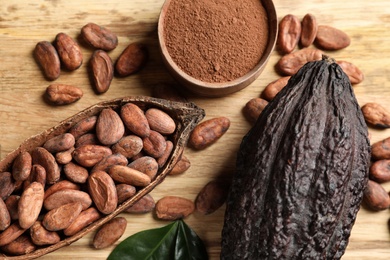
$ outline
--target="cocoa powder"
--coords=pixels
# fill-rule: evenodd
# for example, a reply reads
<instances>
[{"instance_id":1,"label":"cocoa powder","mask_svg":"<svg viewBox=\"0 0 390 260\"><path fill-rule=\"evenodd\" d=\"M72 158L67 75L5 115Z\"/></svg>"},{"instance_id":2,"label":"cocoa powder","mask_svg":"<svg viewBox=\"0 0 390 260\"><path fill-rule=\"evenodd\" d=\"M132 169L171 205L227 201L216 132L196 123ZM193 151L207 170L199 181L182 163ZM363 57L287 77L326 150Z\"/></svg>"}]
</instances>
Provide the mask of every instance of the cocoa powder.
<instances>
[{"instance_id":1,"label":"cocoa powder","mask_svg":"<svg viewBox=\"0 0 390 260\"><path fill-rule=\"evenodd\" d=\"M168 51L174 62L187 74L199 80L216 83L231 81L244 75L255 67L264 53L268 40L268 18L265 10L260 1L256 0L229 0L221 2L214 0L173 0L167 10L164 28L165 39Z\"/></svg>"}]
</instances>

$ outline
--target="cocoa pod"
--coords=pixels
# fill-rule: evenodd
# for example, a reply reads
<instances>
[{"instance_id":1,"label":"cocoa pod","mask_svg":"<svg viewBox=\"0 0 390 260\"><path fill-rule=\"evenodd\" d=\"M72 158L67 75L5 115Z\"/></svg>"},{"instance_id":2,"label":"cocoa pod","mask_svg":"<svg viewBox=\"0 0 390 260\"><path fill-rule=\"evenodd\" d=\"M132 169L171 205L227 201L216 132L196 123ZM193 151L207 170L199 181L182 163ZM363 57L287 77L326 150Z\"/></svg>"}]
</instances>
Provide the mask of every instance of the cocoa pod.
<instances>
[{"instance_id":1,"label":"cocoa pod","mask_svg":"<svg viewBox=\"0 0 390 260\"><path fill-rule=\"evenodd\" d=\"M282 77L268 84L262 92L261 95L262 99L263 98L267 101L271 101L287 84L291 76L284 76L286 77Z\"/></svg>"},{"instance_id":2,"label":"cocoa pod","mask_svg":"<svg viewBox=\"0 0 390 260\"><path fill-rule=\"evenodd\" d=\"M60 76L60 72L61 66L59 57L57 52L55 48L50 42L46 41L42 41L37 43L33 52L34 56L35 59L41 68L44 75L46 79L51 81L55 80Z\"/></svg>"},{"instance_id":3,"label":"cocoa pod","mask_svg":"<svg viewBox=\"0 0 390 260\"><path fill-rule=\"evenodd\" d=\"M149 176L150 179L153 180L157 173L159 167L157 161L153 157L147 156L143 156L133 161L129 164L128 163L128 167L132 168L141 172L148 176Z\"/></svg>"},{"instance_id":4,"label":"cocoa pod","mask_svg":"<svg viewBox=\"0 0 390 260\"><path fill-rule=\"evenodd\" d=\"M195 206L196 210L202 214L206 215L210 214L214 212L224 204L226 200L228 192L228 186L220 181L214 181L209 182L201 189L196 198L195 202Z\"/></svg>"},{"instance_id":5,"label":"cocoa pod","mask_svg":"<svg viewBox=\"0 0 390 260\"><path fill-rule=\"evenodd\" d=\"M338 29L331 26L323 25L319 25L318 28L315 43L318 48L326 50L339 50L345 48L349 46L351 41L348 35L344 32Z\"/></svg>"},{"instance_id":6,"label":"cocoa pod","mask_svg":"<svg viewBox=\"0 0 390 260\"><path fill-rule=\"evenodd\" d=\"M62 65L68 70L72 71L78 69L82 64L83 60L83 56L80 48L78 44L73 38L68 35L64 33L58 33L55 38L54 45L57 51Z\"/></svg>"},{"instance_id":7,"label":"cocoa pod","mask_svg":"<svg viewBox=\"0 0 390 260\"><path fill-rule=\"evenodd\" d=\"M131 206L125 209L125 212L135 214L143 214L151 212L155 207L155 201L151 195L150 194L146 194L146 195L136 202Z\"/></svg>"},{"instance_id":8,"label":"cocoa pod","mask_svg":"<svg viewBox=\"0 0 390 260\"><path fill-rule=\"evenodd\" d=\"M144 187L148 185L151 181L151 180L147 175L132 168L125 166L117 165L115 165L110 168L109 173L112 179L119 183L122 183L140 187Z\"/></svg>"},{"instance_id":9,"label":"cocoa pod","mask_svg":"<svg viewBox=\"0 0 390 260\"><path fill-rule=\"evenodd\" d=\"M209 119L197 125L192 132L189 139L189 145L196 150L200 150L204 149L214 143L222 137L226 133L230 126L230 120L225 117L217 117L215 118Z\"/></svg>"},{"instance_id":10,"label":"cocoa pod","mask_svg":"<svg viewBox=\"0 0 390 260\"><path fill-rule=\"evenodd\" d=\"M8 244L1 247L1 250L8 254L13 255L24 255L33 252L36 248L36 247L31 240L29 236L25 235L21 235L13 241Z\"/></svg>"},{"instance_id":11,"label":"cocoa pod","mask_svg":"<svg viewBox=\"0 0 390 260\"><path fill-rule=\"evenodd\" d=\"M108 54L102 50L96 50L92 55L89 64L92 84L96 93L101 94L107 92L111 84L114 74L114 69L112 61Z\"/></svg>"},{"instance_id":12,"label":"cocoa pod","mask_svg":"<svg viewBox=\"0 0 390 260\"><path fill-rule=\"evenodd\" d=\"M100 212L104 214L108 214L112 212L116 209L118 203L118 199L115 184L112 178L106 173L102 171L97 171L92 173L89 177L87 182L88 186L88 190L91 197L97 208Z\"/></svg>"},{"instance_id":13,"label":"cocoa pod","mask_svg":"<svg viewBox=\"0 0 390 260\"><path fill-rule=\"evenodd\" d=\"M106 51L110 51L116 48L118 44L118 39L117 37L112 31L105 27L100 26L94 23L89 23L85 25L84 25L81 30L81 36L83 40L91 46L97 49L101 49Z\"/></svg>"},{"instance_id":14,"label":"cocoa pod","mask_svg":"<svg viewBox=\"0 0 390 260\"><path fill-rule=\"evenodd\" d=\"M193 201L190 200L185 198L174 196L166 196L158 200L155 206L156 215L158 219L167 220L175 220L184 218L191 214L192 214L195 209L195 205L194 205Z\"/></svg>"},{"instance_id":15,"label":"cocoa pod","mask_svg":"<svg viewBox=\"0 0 390 260\"><path fill-rule=\"evenodd\" d=\"M382 159L384 160L379 160L374 162L371 164L369 174L370 174L370 178L379 183L382 183L390 181L390 160L388 159Z\"/></svg>"},{"instance_id":16,"label":"cocoa pod","mask_svg":"<svg viewBox=\"0 0 390 260\"><path fill-rule=\"evenodd\" d=\"M31 153L24 151L26 152L21 152L15 159L13 163L12 170L12 177L13 177L15 181L23 181L27 179L30 175L32 167L32 158L30 154Z\"/></svg>"},{"instance_id":17,"label":"cocoa pod","mask_svg":"<svg viewBox=\"0 0 390 260\"><path fill-rule=\"evenodd\" d=\"M57 83L49 85L46 89L45 94L45 95L46 100L51 104L56 105L67 105L76 102L81 99L83 95L83 91L79 88L75 86L71 85Z\"/></svg>"},{"instance_id":18,"label":"cocoa pod","mask_svg":"<svg viewBox=\"0 0 390 260\"><path fill-rule=\"evenodd\" d=\"M390 206L390 197L388 193L383 187L382 185L374 181L370 180L369 180L365 190L364 191L364 201L368 207L372 210L377 211L385 210L389 208Z\"/></svg>"},{"instance_id":19,"label":"cocoa pod","mask_svg":"<svg viewBox=\"0 0 390 260\"><path fill-rule=\"evenodd\" d=\"M386 110L383 106L377 103L375 103L369 102L371 103L367 103L361 107L366 122L376 127L383 128L389 128L390 126L390 112Z\"/></svg>"},{"instance_id":20,"label":"cocoa pod","mask_svg":"<svg viewBox=\"0 0 390 260\"><path fill-rule=\"evenodd\" d=\"M248 101L245 105L243 109L243 113L246 119L251 123L255 123L257 119L265 107L268 103L268 101L262 98L252 98L252 99Z\"/></svg>"},{"instance_id":21,"label":"cocoa pod","mask_svg":"<svg viewBox=\"0 0 390 260\"><path fill-rule=\"evenodd\" d=\"M139 136L142 138L144 137L148 137L150 133L150 127L147 119L144 112L137 105L130 103L129 103L122 106L120 114L123 121L125 125L130 131Z\"/></svg>"},{"instance_id":22,"label":"cocoa pod","mask_svg":"<svg viewBox=\"0 0 390 260\"><path fill-rule=\"evenodd\" d=\"M125 231L127 226L127 220L123 217L116 217L101 226L94 236L92 244L94 248L99 249L105 248L112 245L117 241L118 241Z\"/></svg>"},{"instance_id":23,"label":"cocoa pod","mask_svg":"<svg viewBox=\"0 0 390 260\"><path fill-rule=\"evenodd\" d=\"M363 73L357 66L350 62L340 60L336 62L343 70L347 75L350 81L353 85L361 83L364 79L364 75Z\"/></svg>"},{"instance_id":24,"label":"cocoa pod","mask_svg":"<svg viewBox=\"0 0 390 260\"><path fill-rule=\"evenodd\" d=\"M69 203L53 209L46 213L42 221L42 224L45 228L46 229L50 231L57 231L62 230L68 227L77 217L81 212L83 208L82 204L78 202L73 202L75 203Z\"/></svg>"},{"instance_id":25,"label":"cocoa pod","mask_svg":"<svg viewBox=\"0 0 390 260\"><path fill-rule=\"evenodd\" d=\"M36 245L41 246L46 245L50 245L58 243L61 239L59 235L56 231L50 231L48 230L43 226L41 221L36 221L32 226L29 231L30 231L30 235L32 242Z\"/></svg>"},{"instance_id":26,"label":"cocoa pod","mask_svg":"<svg viewBox=\"0 0 390 260\"><path fill-rule=\"evenodd\" d=\"M307 63L311 61L318 61L322 59L322 55L323 55L322 51L312 48L306 48L299 50L289 54L284 55L277 63L275 66L277 71L283 75L288 76L290 76L296 74L300 68Z\"/></svg>"},{"instance_id":27,"label":"cocoa pod","mask_svg":"<svg viewBox=\"0 0 390 260\"><path fill-rule=\"evenodd\" d=\"M55 153L68 150L74 147L75 141L75 139L73 135L69 133L64 133L51 138L46 141L43 146L47 151L51 153Z\"/></svg>"},{"instance_id":28,"label":"cocoa pod","mask_svg":"<svg viewBox=\"0 0 390 260\"><path fill-rule=\"evenodd\" d=\"M114 110L110 108L106 108L101 111L98 117L96 125L96 135L101 144L107 145L111 145L117 143L123 136L125 132L125 127L120 117Z\"/></svg>"},{"instance_id":29,"label":"cocoa pod","mask_svg":"<svg viewBox=\"0 0 390 260\"><path fill-rule=\"evenodd\" d=\"M75 203L80 203L82 207L82 211L90 207L92 203L91 195L86 192L80 190L70 189L63 189L55 192L48 196L44 199L43 204L44 208L49 211L60 207L66 204Z\"/></svg>"},{"instance_id":30,"label":"cocoa pod","mask_svg":"<svg viewBox=\"0 0 390 260\"><path fill-rule=\"evenodd\" d=\"M160 134L160 133L153 130L150 130L149 136L143 138L143 151L144 151L149 155L155 158L159 158L164 154L167 145L164 136Z\"/></svg>"},{"instance_id":31,"label":"cocoa pod","mask_svg":"<svg viewBox=\"0 0 390 260\"><path fill-rule=\"evenodd\" d=\"M75 234L92 223L101 218L101 215L97 209L93 207L91 207L81 212L71 224L66 228L63 231L66 236L71 236Z\"/></svg>"},{"instance_id":32,"label":"cocoa pod","mask_svg":"<svg viewBox=\"0 0 390 260\"><path fill-rule=\"evenodd\" d=\"M43 185L37 182L33 182L24 190L20 197L18 205L18 222L21 228L26 229L32 226L37 219L40 213L43 204L44 194L44 189Z\"/></svg>"},{"instance_id":33,"label":"cocoa pod","mask_svg":"<svg viewBox=\"0 0 390 260\"><path fill-rule=\"evenodd\" d=\"M148 121L151 130L157 131L163 135L167 135L171 134L175 131L176 127L176 125L174 121L168 114L163 111L159 109L153 108L149 108L145 113L145 115Z\"/></svg>"},{"instance_id":34,"label":"cocoa pod","mask_svg":"<svg viewBox=\"0 0 390 260\"><path fill-rule=\"evenodd\" d=\"M137 72L144 66L148 59L148 50L145 44L139 43L131 43L125 48L118 58L115 65L115 70L118 75L122 77L128 76Z\"/></svg>"},{"instance_id":35,"label":"cocoa pod","mask_svg":"<svg viewBox=\"0 0 390 260\"><path fill-rule=\"evenodd\" d=\"M309 13L303 17L301 24L302 26L300 41L301 46L303 47L307 47L311 45L315 40L317 34L318 26L317 21L314 15Z\"/></svg>"},{"instance_id":36,"label":"cocoa pod","mask_svg":"<svg viewBox=\"0 0 390 260\"><path fill-rule=\"evenodd\" d=\"M284 16L279 23L279 31L278 35L277 44L279 48L279 51L283 54L291 53L296 47L299 41L301 34L301 23L295 15L289 14L285 16Z\"/></svg>"}]
</instances>

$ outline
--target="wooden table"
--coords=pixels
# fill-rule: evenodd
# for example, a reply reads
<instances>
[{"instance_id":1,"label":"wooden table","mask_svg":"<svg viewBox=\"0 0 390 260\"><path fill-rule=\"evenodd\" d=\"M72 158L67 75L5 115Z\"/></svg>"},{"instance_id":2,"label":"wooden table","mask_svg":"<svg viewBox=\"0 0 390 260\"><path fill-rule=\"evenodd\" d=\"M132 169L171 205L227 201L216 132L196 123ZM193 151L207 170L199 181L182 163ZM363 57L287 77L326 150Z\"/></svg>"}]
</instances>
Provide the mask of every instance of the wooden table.
<instances>
[{"instance_id":1,"label":"wooden table","mask_svg":"<svg viewBox=\"0 0 390 260\"><path fill-rule=\"evenodd\" d=\"M130 95L150 95L152 87L160 82L174 82L163 66L159 52L156 28L159 12L164 0L130 0L126 1L114 0L105 1L95 0L60 0L46 1L2 0L0 6L0 155L2 159L26 138L39 133L81 110L99 101ZM32 56L32 51L36 43L43 40L52 41L57 33L64 32L75 38L79 35L81 27L90 21L108 27L119 36L119 46L109 54L114 61L129 43L138 41L146 43L150 52L150 58L146 67L138 74L124 78L115 78L108 92L102 95L95 95L87 77L87 61L91 54L91 50L83 46L84 65L75 72L63 72L56 82L77 85L84 91L84 97L76 103L65 107L52 107L43 102L42 95L49 82L44 79ZM354 88L359 103L376 102L390 110L390 75L389 43L390 39L390 2L386 0L367 1L363 0L326 1L320 0L306 1L274 0L279 18L291 12L301 18L309 12L315 15L320 24L331 25L343 30L351 36L352 43L347 49L329 53L332 57L349 61L359 66L365 75L365 80ZM257 96L268 83L278 78L273 66L280 57L278 53L274 52L267 67L259 78L244 90L221 98L205 98L189 95L188 98L206 110L206 119L224 115L231 119L231 126L227 133L214 145L203 151L196 152L189 149L185 151L192 164L190 169L183 175L169 178L151 193L156 200L166 195L176 195L194 200L199 191L208 181L221 175L228 177L234 172L236 152L243 136L250 128L250 124L244 119L241 110L247 101ZM371 212L362 207L358 215L344 259L390 259L390 233L387 225L390 215L388 210L381 212ZM224 206L213 214L206 216L195 213L185 220L205 242L211 259L219 259L220 237L224 213ZM91 233L70 246L49 254L41 259L105 259L114 247L97 251L90 248ZM128 220L128 227L121 240L138 231L162 226L168 223L155 220L151 214L145 215L125 215ZM390 135L390 130L371 130L373 143ZM390 191L390 183L384 186Z\"/></svg>"}]
</instances>

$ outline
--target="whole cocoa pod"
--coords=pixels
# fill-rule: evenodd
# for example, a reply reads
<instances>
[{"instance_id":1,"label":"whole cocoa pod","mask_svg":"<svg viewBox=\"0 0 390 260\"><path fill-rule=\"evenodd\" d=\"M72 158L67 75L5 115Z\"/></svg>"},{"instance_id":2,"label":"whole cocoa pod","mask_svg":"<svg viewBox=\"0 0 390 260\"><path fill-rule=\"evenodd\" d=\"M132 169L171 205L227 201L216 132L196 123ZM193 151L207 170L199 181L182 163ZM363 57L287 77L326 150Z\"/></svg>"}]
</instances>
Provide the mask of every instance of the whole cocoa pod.
<instances>
[{"instance_id":1,"label":"whole cocoa pod","mask_svg":"<svg viewBox=\"0 0 390 260\"><path fill-rule=\"evenodd\" d=\"M222 236L221 259L340 259L348 244L349 236L363 197L363 193L368 181L370 150L367 127L347 75L332 59L324 58L320 60L307 63L290 80L286 87L267 105L254 126L243 139L237 157L237 167L228 197Z\"/></svg>"}]
</instances>

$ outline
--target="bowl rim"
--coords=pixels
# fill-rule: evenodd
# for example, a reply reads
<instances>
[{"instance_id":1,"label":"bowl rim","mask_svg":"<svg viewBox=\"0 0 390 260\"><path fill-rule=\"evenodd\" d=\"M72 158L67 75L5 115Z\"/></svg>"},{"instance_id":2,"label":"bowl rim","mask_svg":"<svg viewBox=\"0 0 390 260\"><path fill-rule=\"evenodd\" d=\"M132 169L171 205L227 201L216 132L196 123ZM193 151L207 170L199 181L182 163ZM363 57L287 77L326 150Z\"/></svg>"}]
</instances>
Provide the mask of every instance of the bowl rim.
<instances>
[{"instance_id":1,"label":"bowl rim","mask_svg":"<svg viewBox=\"0 0 390 260\"><path fill-rule=\"evenodd\" d=\"M244 75L230 81L220 82L205 82L191 76L179 67L170 55L166 45L164 28L166 13L171 2L176 0L165 0L160 13L158 21L158 29L157 27L158 35L159 47L163 57L163 61L175 78L182 83L191 85L189 90L194 91L199 93L199 91L194 90L193 87L197 88L197 90L201 89L208 90L213 90L218 95L222 95L218 92L226 92L226 90L239 86L239 88L231 91L231 93L235 92L244 88L252 82L259 76L266 65L275 47L278 33L278 23L276 9L272 0L259 0L265 8L268 20L268 27L269 31L267 44L263 54L258 63L249 71Z\"/></svg>"}]
</instances>

